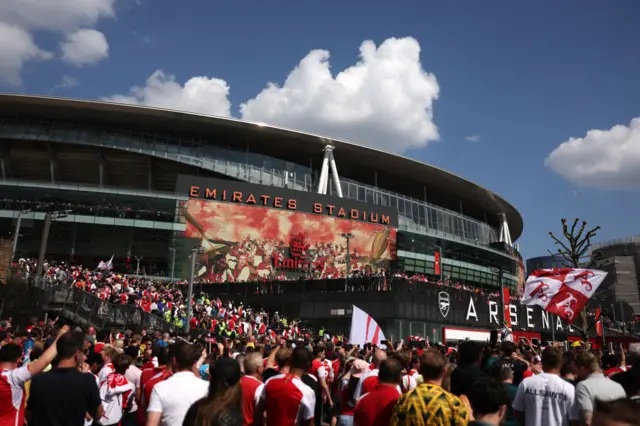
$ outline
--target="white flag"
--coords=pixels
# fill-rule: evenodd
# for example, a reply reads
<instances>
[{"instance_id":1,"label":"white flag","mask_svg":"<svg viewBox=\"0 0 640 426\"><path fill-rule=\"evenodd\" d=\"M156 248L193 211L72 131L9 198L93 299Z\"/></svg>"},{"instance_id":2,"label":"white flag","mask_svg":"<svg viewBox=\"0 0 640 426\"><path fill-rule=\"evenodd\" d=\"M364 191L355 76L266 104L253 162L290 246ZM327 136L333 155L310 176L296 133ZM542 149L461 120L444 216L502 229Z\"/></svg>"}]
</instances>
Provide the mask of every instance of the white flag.
<instances>
[{"instance_id":1,"label":"white flag","mask_svg":"<svg viewBox=\"0 0 640 426\"><path fill-rule=\"evenodd\" d=\"M97 269L100 270L111 270L113 267L113 261L114 255L112 255L112 256L108 262L100 261L98 266Z\"/></svg>"},{"instance_id":2,"label":"white flag","mask_svg":"<svg viewBox=\"0 0 640 426\"><path fill-rule=\"evenodd\" d=\"M546 269L533 271L532 275L528 277L524 287L521 303L525 305L539 305L546 311L556 314L567 323L571 323L593 295L606 277L607 273L603 271L588 269L561 268L557 269Z\"/></svg>"},{"instance_id":3,"label":"white flag","mask_svg":"<svg viewBox=\"0 0 640 426\"><path fill-rule=\"evenodd\" d=\"M357 344L362 347L367 343L371 343L376 345L379 347L385 347L380 342L386 339L380 327L376 321L364 311L353 305L351 327L349 343L353 344Z\"/></svg>"}]
</instances>

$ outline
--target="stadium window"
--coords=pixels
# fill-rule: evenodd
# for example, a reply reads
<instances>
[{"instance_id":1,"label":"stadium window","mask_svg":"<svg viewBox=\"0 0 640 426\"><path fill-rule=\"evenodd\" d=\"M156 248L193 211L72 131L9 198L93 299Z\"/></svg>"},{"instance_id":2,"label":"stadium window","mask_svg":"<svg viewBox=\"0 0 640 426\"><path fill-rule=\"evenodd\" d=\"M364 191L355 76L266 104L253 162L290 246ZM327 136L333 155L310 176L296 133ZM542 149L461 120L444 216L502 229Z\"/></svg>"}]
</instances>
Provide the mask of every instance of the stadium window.
<instances>
[{"instance_id":1,"label":"stadium window","mask_svg":"<svg viewBox=\"0 0 640 426\"><path fill-rule=\"evenodd\" d=\"M420 217L419 211L419 207L418 203L414 202L412 202L412 215L414 222L419 223Z\"/></svg>"},{"instance_id":2,"label":"stadium window","mask_svg":"<svg viewBox=\"0 0 640 426\"><path fill-rule=\"evenodd\" d=\"M415 260L415 264L416 266L420 266L424 267L425 265L425 261L423 260Z\"/></svg>"},{"instance_id":3,"label":"stadium window","mask_svg":"<svg viewBox=\"0 0 640 426\"><path fill-rule=\"evenodd\" d=\"M415 265L415 260L413 259L406 258L405 260L405 264L410 265Z\"/></svg>"},{"instance_id":4,"label":"stadium window","mask_svg":"<svg viewBox=\"0 0 640 426\"><path fill-rule=\"evenodd\" d=\"M366 191L363 186L358 185L358 200L362 201L366 201L367 199Z\"/></svg>"},{"instance_id":5,"label":"stadium window","mask_svg":"<svg viewBox=\"0 0 640 426\"><path fill-rule=\"evenodd\" d=\"M393 206L393 203L389 194L383 193L382 192L380 193L381 201L382 205L387 206Z\"/></svg>"},{"instance_id":6,"label":"stadium window","mask_svg":"<svg viewBox=\"0 0 640 426\"><path fill-rule=\"evenodd\" d=\"M365 194L366 202L369 203L374 204L374 200L373 191L370 189L366 189Z\"/></svg>"},{"instance_id":7,"label":"stadium window","mask_svg":"<svg viewBox=\"0 0 640 426\"><path fill-rule=\"evenodd\" d=\"M404 209L405 215L408 219L412 220L412 211L411 202L405 199L401 199L403 200L399 200L403 205L404 203Z\"/></svg>"}]
</instances>

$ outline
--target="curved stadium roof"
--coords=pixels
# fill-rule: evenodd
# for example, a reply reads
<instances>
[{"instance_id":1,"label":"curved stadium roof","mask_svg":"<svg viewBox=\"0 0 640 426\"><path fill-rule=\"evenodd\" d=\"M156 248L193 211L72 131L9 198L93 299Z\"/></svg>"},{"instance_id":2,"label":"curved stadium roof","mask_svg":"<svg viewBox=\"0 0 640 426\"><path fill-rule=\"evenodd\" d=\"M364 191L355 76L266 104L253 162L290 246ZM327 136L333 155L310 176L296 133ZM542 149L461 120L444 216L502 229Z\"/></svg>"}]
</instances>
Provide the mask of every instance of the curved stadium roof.
<instances>
[{"instance_id":1,"label":"curved stadium roof","mask_svg":"<svg viewBox=\"0 0 640 426\"><path fill-rule=\"evenodd\" d=\"M344 141L258 123L252 123L236 119L211 116L148 107L101 102L26 95L0 94L0 116L29 119L53 120L151 133L181 135L203 138L223 137L245 144L250 151L305 164L312 158L318 158L317 167L322 159L322 150L328 143L335 147L334 155L341 175L346 176L353 180L371 184L375 174L378 187L423 200L426 189L428 203L442 206L455 211L462 211L464 215L487 221L494 226L499 226L498 213L506 213L513 241L517 239L523 231L523 220L516 208L496 194L472 182L444 170L412 159Z\"/></svg>"}]
</instances>

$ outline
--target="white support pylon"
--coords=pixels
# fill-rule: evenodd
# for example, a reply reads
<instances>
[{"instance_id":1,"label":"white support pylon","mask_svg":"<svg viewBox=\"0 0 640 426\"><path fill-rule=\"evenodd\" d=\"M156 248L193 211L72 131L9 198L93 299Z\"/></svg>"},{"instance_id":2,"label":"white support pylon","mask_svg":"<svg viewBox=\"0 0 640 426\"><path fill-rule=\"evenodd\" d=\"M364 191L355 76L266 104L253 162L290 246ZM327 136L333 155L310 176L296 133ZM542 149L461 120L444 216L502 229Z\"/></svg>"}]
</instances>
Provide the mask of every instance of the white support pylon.
<instances>
[{"instance_id":1,"label":"white support pylon","mask_svg":"<svg viewBox=\"0 0 640 426\"><path fill-rule=\"evenodd\" d=\"M339 198L343 198L343 195L335 159L333 155L333 146L327 144L324 149L324 154L318 186L317 193L327 195L329 176L330 171L336 193Z\"/></svg>"},{"instance_id":2,"label":"white support pylon","mask_svg":"<svg viewBox=\"0 0 640 426\"><path fill-rule=\"evenodd\" d=\"M318 184L318 188L317 193L320 194L326 194L326 182L328 179L329 168L328 165L329 161L329 157L328 153L325 148L324 158L323 159L320 176Z\"/></svg>"},{"instance_id":3,"label":"white support pylon","mask_svg":"<svg viewBox=\"0 0 640 426\"><path fill-rule=\"evenodd\" d=\"M511 239L510 232L506 216L506 214L502 213L500 213L501 223L500 227L499 240L500 242L504 242L506 244L511 248L513 244Z\"/></svg>"},{"instance_id":4,"label":"white support pylon","mask_svg":"<svg viewBox=\"0 0 640 426\"><path fill-rule=\"evenodd\" d=\"M336 164L333 153L333 149L329 152L330 156L330 165L332 174L332 178L336 192L336 193L339 198L343 198L343 195L339 177Z\"/></svg>"}]
</instances>

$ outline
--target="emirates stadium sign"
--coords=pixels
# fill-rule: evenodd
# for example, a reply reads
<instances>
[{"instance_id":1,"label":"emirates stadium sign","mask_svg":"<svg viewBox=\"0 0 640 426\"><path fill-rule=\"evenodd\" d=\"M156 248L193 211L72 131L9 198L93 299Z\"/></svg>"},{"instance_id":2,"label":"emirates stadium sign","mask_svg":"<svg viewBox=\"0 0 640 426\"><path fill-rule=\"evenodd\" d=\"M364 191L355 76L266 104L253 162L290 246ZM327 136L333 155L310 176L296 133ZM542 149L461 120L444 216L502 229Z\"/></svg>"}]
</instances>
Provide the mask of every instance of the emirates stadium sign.
<instances>
[{"instance_id":1,"label":"emirates stadium sign","mask_svg":"<svg viewBox=\"0 0 640 426\"><path fill-rule=\"evenodd\" d=\"M398 216L397 209L385 206L373 205L354 200L339 198L302 191L298 191L282 188L234 181L183 175L178 175L176 190L179 195L191 198L248 205L308 213L341 219L351 220L394 227L398 226Z\"/></svg>"}]
</instances>

